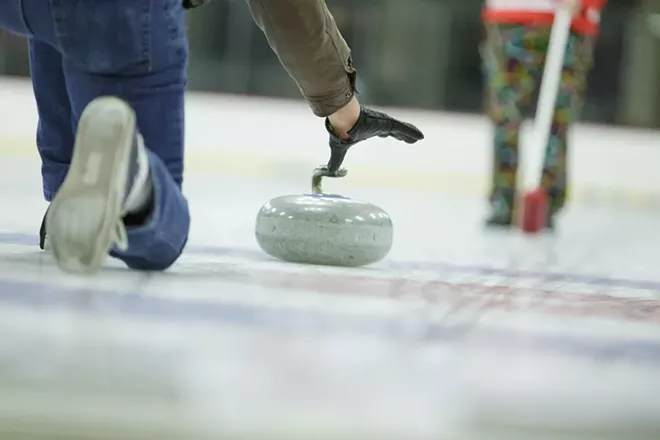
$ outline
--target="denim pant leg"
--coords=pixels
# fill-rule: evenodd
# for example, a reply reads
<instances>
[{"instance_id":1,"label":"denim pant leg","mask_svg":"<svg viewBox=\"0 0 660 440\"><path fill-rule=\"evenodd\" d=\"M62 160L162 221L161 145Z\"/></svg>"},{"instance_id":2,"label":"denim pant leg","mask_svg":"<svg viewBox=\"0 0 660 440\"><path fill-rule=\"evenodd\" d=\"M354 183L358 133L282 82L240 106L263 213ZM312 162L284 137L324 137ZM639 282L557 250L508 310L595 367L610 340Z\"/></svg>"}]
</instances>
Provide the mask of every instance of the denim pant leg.
<instances>
[{"instance_id":1,"label":"denim pant leg","mask_svg":"<svg viewBox=\"0 0 660 440\"><path fill-rule=\"evenodd\" d=\"M21 7L21 2L15 1L2 0L0 3L0 29L16 34L26 36L30 34Z\"/></svg>"},{"instance_id":2,"label":"denim pant leg","mask_svg":"<svg viewBox=\"0 0 660 440\"><path fill-rule=\"evenodd\" d=\"M187 202L181 193L180 188L173 180L170 173L160 158L154 153L149 150L149 158L154 188L154 195L155 205L147 223L139 227L131 227L127 228L129 246L127 251L112 250L110 255L123 261L131 268L141 270L164 270L173 264L183 251L187 240L190 223Z\"/></svg>"},{"instance_id":3,"label":"denim pant leg","mask_svg":"<svg viewBox=\"0 0 660 440\"><path fill-rule=\"evenodd\" d=\"M57 189L64 179L71 159L74 137L69 100L62 68L62 55L55 46L56 38L49 0L15 0L11 1L0 1L0 29L28 37L30 66L31 75L39 117L37 132L37 145L42 161L43 189L46 200L50 201Z\"/></svg>"},{"instance_id":4,"label":"denim pant leg","mask_svg":"<svg viewBox=\"0 0 660 440\"><path fill-rule=\"evenodd\" d=\"M188 237L190 219L187 202L181 191L183 167L184 117L184 95L187 83L186 77L188 50L184 11L179 0L129 0L73 2L64 0L24 0L24 8L42 6L45 1L52 6L53 40L63 57L62 68L71 107L71 120L74 128L87 104L98 96L113 95L126 100L136 112L138 129L148 150L154 187L155 205L146 225L129 228L128 235L129 246L126 252L110 252L130 267L145 270L163 270L173 264L182 252ZM44 9L26 11L26 16L33 17L35 22L44 18Z\"/></svg>"},{"instance_id":5,"label":"denim pant leg","mask_svg":"<svg viewBox=\"0 0 660 440\"><path fill-rule=\"evenodd\" d=\"M41 168L43 191L45 199L50 202L66 177L72 157L75 138L70 101L62 66L62 56L54 47L34 38L29 38L29 47L30 70L39 118L37 129L37 147L42 163Z\"/></svg>"}]
</instances>

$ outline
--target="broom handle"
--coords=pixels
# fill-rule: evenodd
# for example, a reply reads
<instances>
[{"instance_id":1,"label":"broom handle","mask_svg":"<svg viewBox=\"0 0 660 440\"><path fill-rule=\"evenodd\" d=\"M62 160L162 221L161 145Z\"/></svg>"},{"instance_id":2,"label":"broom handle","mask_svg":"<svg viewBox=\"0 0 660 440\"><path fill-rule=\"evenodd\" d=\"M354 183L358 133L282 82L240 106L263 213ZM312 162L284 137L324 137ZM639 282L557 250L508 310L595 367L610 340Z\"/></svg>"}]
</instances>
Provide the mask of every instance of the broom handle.
<instances>
[{"instance_id":1,"label":"broom handle","mask_svg":"<svg viewBox=\"0 0 660 440\"><path fill-rule=\"evenodd\" d=\"M532 151L541 153L538 162L540 168L533 174L536 184L535 188L540 187L545 154L543 154L548 144L562 73L567 44L572 22L573 14L569 7L559 7L556 13L551 33L548 52L546 59L534 123Z\"/></svg>"}]
</instances>

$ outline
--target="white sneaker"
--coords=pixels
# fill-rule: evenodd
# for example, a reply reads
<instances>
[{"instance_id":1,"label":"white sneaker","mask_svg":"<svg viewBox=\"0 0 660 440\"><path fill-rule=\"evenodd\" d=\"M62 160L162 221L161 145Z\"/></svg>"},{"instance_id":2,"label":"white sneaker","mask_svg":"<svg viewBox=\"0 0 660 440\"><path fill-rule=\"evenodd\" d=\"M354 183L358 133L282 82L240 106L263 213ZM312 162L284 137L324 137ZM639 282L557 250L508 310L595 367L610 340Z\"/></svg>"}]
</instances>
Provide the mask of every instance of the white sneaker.
<instances>
[{"instance_id":1,"label":"white sneaker","mask_svg":"<svg viewBox=\"0 0 660 440\"><path fill-rule=\"evenodd\" d=\"M134 111L126 102L114 97L101 97L91 102L85 109L79 122L72 160L67 176L52 202L46 217L47 242L58 266L64 271L83 274L90 274L98 271L113 247L123 250L127 248L126 228L122 220L124 201L137 173L139 148L143 148L137 143L136 118Z\"/></svg>"}]
</instances>

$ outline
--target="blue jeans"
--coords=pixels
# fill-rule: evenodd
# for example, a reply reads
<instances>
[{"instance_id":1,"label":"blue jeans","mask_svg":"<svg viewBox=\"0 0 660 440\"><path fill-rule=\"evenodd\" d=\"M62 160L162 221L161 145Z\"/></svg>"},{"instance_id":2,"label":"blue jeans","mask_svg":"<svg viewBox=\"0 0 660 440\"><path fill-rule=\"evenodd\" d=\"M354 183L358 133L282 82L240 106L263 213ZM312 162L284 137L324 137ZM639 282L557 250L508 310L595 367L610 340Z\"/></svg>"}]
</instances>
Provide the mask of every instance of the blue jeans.
<instances>
[{"instance_id":1,"label":"blue jeans","mask_svg":"<svg viewBox=\"0 0 660 440\"><path fill-rule=\"evenodd\" d=\"M37 143L42 162L43 191L47 202L53 198L67 174L71 160L77 123L83 110L90 101L102 95L118 96L129 102L137 114L137 124L149 153L155 192L155 208L146 225L128 228L129 246L127 252L110 252L132 268L146 270L165 270L177 260L187 241L190 223L187 201L182 195L184 134L184 95L187 84L188 45L184 12L180 0L0 0L0 28L28 37L32 81L39 115Z\"/></svg>"}]
</instances>

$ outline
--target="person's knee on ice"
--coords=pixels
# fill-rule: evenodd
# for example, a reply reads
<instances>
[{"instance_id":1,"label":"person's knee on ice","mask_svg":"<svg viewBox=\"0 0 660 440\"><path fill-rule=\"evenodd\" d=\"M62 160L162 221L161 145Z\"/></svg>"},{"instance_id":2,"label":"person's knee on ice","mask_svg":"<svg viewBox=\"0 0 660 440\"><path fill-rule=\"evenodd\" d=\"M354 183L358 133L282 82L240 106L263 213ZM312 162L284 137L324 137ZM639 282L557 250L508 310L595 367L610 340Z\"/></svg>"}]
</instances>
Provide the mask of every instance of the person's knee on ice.
<instances>
[{"instance_id":1,"label":"person's knee on ice","mask_svg":"<svg viewBox=\"0 0 660 440\"><path fill-rule=\"evenodd\" d=\"M145 180L136 178L132 187L128 192L124 204L123 224L126 228L129 247L124 250L114 248L109 255L121 259L130 269L148 271L163 271L171 267L178 259L187 243L190 224L190 216L186 200L182 195L179 187L161 159L155 154L143 146L142 150L145 168L149 172Z\"/></svg>"},{"instance_id":2,"label":"person's knee on ice","mask_svg":"<svg viewBox=\"0 0 660 440\"><path fill-rule=\"evenodd\" d=\"M130 267L145 270L164 270L177 260L186 242L190 223L187 203L182 194L184 105L188 51L184 11L180 0L163 0L160 8L145 8L145 2L122 1L93 8L81 9L65 2L54 6L51 11L32 11L32 17L53 21L52 14L57 14L56 28L67 38L55 39L57 32L48 33L33 25L40 41L57 51L60 66L58 72L44 72L47 78L57 79L65 93L56 99L71 105L67 115L56 111L55 106L39 106L40 119L57 118L61 130L77 131L76 141L58 143L57 152L64 160L49 154L42 154L45 195L52 201L40 232L40 246L45 249L47 242L61 268L68 265L74 271L92 272L99 269L101 258L110 255L121 260ZM83 178L90 156L103 164L99 180L89 185ZM106 121L100 115L107 111L114 114L109 120L118 124L120 136L102 134ZM95 32L90 23L100 23L110 29L122 29L124 37L118 40L113 34ZM52 88L41 82L42 87L34 87L39 99L53 103ZM99 104L99 97L108 95L120 98L123 104ZM42 138L39 147L53 145L54 135ZM95 151L94 144L105 144L107 153ZM66 223L77 224L78 233L67 230ZM76 217L67 214L68 210L82 212ZM35 5L39 0L29 0L26 7ZM202 2L188 2L188 7L195 7ZM126 142L129 137L135 137L135 143ZM144 145L139 144L140 134L144 139ZM81 14L86 15L90 20L80 19ZM92 114L82 118L89 108Z\"/></svg>"},{"instance_id":3,"label":"person's knee on ice","mask_svg":"<svg viewBox=\"0 0 660 440\"><path fill-rule=\"evenodd\" d=\"M115 97L101 97L92 101L83 112L79 123L70 170L47 212L44 230L47 242L59 267L69 272L90 273L98 270L108 255L118 258L131 268L145 270L163 270L171 266L178 258L186 243L190 222L187 204L174 180L160 159L147 149L137 128L135 112L129 104Z\"/></svg>"}]
</instances>

